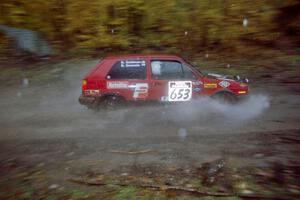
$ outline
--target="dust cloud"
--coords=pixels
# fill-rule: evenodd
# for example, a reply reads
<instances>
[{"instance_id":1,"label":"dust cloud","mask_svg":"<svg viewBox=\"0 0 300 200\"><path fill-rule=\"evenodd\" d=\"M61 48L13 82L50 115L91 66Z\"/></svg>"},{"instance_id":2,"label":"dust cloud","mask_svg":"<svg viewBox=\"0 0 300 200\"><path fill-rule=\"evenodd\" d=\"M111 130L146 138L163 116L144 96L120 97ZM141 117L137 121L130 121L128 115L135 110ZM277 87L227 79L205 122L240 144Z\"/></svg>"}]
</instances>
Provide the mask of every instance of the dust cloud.
<instances>
[{"instance_id":1,"label":"dust cloud","mask_svg":"<svg viewBox=\"0 0 300 200\"><path fill-rule=\"evenodd\" d=\"M213 118L220 123L223 121L235 121L239 123L246 120L250 120L262 114L270 105L268 97L265 95L257 94L253 94L255 95L250 95L244 99L240 100L240 102L236 104L223 104L219 102L208 97L199 98L190 102L190 103L178 105L170 110L173 114L170 113L169 118L175 121L205 121Z\"/></svg>"}]
</instances>

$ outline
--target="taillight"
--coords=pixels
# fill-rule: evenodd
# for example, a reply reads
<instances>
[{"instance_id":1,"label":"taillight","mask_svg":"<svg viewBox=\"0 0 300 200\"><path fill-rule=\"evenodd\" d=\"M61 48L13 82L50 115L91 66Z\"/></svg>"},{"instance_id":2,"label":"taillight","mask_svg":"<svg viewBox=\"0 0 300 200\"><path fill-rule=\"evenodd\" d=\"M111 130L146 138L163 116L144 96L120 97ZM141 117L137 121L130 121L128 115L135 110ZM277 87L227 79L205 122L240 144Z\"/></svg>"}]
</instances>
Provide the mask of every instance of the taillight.
<instances>
[{"instance_id":1,"label":"taillight","mask_svg":"<svg viewBox=\"0 0 300 200\"><path fill-rule=\"evenodd\" d=\"M82 93L84 93L84 92L87 88L87 80L82 80Z\"/></svg>"}]
</instances>

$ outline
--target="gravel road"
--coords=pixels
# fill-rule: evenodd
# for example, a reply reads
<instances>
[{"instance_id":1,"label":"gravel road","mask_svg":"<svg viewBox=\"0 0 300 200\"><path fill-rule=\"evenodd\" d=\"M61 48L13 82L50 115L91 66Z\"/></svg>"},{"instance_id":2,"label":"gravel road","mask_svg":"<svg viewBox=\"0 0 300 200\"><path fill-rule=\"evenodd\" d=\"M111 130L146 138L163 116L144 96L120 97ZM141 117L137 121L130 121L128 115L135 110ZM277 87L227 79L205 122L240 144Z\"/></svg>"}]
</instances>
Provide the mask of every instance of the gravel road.
<instances>
[{"instance_id":1,"label":"gravel road","mask_svg":"<svg viewBox=\"0 0 300 200\"><path fill-rule=\"evenodd\" d=\"M58 74L56 79L40 84L30 82L19 86L14 85L0 88L1 97L0 102L0 160L2 165L15 158L29 166L45 166L49 175L54 175L57 180L65 179L73 174L89 171L95 171L110 172L114 170L126 172L128 166L154 166L162 168L181 168L194 169L203 163L222 158L228 160L236 167L254 167L268 166L272 163L279 162L285 165L300 166L300 150L299 146L300 134L300 100L299 83L284 83L277 79L272 80L262 79L252 80L250 96L237 105L222 105L205 97L186 104L168 106L152 105L123 108L119 110L94 112L85 108L78 103L81 78L96 61L82 61L75 66L64 69L64 63L53 69L53 74Z\"/></svg>"}]
</instances>

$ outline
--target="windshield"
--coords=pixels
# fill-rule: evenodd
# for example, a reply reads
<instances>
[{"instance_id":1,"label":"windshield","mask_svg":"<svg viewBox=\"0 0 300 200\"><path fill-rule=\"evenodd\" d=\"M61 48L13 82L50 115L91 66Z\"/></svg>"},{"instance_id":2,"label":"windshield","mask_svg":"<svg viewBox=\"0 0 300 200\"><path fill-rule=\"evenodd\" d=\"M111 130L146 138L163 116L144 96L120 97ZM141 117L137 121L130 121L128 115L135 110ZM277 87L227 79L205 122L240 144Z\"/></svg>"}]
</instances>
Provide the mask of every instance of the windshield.
<instances>
[{"instance_id":1,"label":"windshield","mask_svg":"<svg viewBox=\"0 0 300 200\"><path fill-rule=\"evenodd\" d=\"M205 74L200 70L198 66L194 65L189 62L185 60L184 59L185 64L189 66L191 67L189 68L192 68L194 72L195 72L199 75L201 76L205 76Z\"/></svg>"}]
</instances>

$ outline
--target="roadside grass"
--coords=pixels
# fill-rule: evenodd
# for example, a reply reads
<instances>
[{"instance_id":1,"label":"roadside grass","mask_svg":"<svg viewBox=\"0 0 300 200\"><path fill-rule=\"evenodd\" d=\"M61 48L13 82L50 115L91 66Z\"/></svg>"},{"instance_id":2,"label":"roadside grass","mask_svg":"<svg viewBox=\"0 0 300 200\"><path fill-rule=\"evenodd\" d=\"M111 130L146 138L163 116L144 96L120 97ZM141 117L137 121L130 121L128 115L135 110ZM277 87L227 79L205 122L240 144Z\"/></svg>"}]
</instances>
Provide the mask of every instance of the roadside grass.
<instances>
[{"instance_id":1,"label":"roadside grass","mask_svg":"<svg viewBox=\"0 0 300 200\"><path fill-rule=\"evenodd\" d=\"M62 80L64 76L69 71L74 70L75 74L79 71L87 67L86 73L90 67L94 66L99 60L67 60L67 61L43 63L38 64L34 64L28 67L26 64L21 64L15 65L11 64L5 65L4 64L0 65L0 83L3 85L22 85L22 81L27 78L30 84L37 84L37 85L49 83L50 82Z\"/></svg>"},{"instance_id":2,"label":"roadside grass","mask_svg":"<svg viewBox=\"0 0 300 200\"><path fill-rule=\"evenodd\" d=\"M203 197L199 198L199 200L241 200L241 198L237 197Z\"/></svg>"},{"instance_id":3,"label":"roadside grass","mask_svg":"<svg viewBox=\"0 0 300 200\"><path fill-rule=\"evenodd\" d=\"M300 55L290 55L290 57L289 55L287 59L293 64L299 64L300 62Z\"/></svg>"},{"instance_id":4,"label":"roadside grass","mask_svg":"<svg viewBox=\"0 0 300 200\"><path fill-rule=\"evenodd\" d=\"M25 199L23 200L27 199L28 199L28 200L33 198L34 194L34 188L30 187L25 187L22 192L20 196L20 199Z\"/></svg>"},{"instance_id":5,"label":"roadside grass","mask_svg":"<svg viewBox=\"0 0 300 200\"><path fill-rule=\"evenodd\" d=\"M50 190L46 187L35 187L36 183L34 182L24 185L20 181L20 185L16 184L11 188L14 193L6 194L10 196L0 196L4 199L10 198L26 200L33 199L59 199L82 200L102 199L125 200L129 199L132 200L165 200L169 199L174 200L241 200L241 198L237 196L220 197L214 196L199 196L192 194L181 192L162 190L158 190L148 189L131 185L127 186L119 186L107 185L100 187L95 187L89 188L77 186L66 187L62 190L54 189ZM272 192L278 192L278 194L283 194L281 190L277 191L265 190L268 188L259 187L253 178L246 176L247 177L242 177L234 181L234 194L259 194L270 198L276 194ZM195 179L191 179L188 184L201 191L218 192L218 186L216 185L209 187L202 186L201 182Z\"/></svg>"},{"instance_id":6,"label":"roadside grass","mask_svg":"<svg viewBox=\"0 0 300 200\"><path fill-rule=\"evenodd\" d=\"M138 189L132 186L128 186L128 187L123 188L119 191L117 195L115 195L114 200L120 200L133 199L135 197L138 190Z\"/></svg>"},{"instance_id":7,"label":"roadside grass","mask_svg":"<svg viewBox=\"0 0 300 200\"><path fill-rule=\"evenodd\" d=\"M87 193L82 191L78 189L74 189L69 192L69 197L72 199L83 199L88 197L88 194Z\"/></svg>"},{"instance_id":8,"label":"roadside grass","mask_svg":"<svg viewBox=\"0 0 300 200\"><path fill-rule=\"evenodd\" d=\"M131 186L125 186L127 187L122 187L115 195L112 199L117 200L129 200L127 199L136 200L160 200L175 199L173 198L168 198L165 194L161 192L148 190Z\"/></svg>"},{"instance_id":9,"label":"roadside grass","mask_svg":"<svg viewBox=\"0 0 300 200\"><path fill-rule=\"evenodd\" d=\"M202 181L204 177L193 174L189 176L181 174L182 178L180 183L174 182L174 186L178 186L184 188L196 189L199 193L188 192L190 190L167 190L168 186L164 184L166 176L162 175L152 184L163 187L148 187L140 183L144 183L144 176L133 176L126 178L128 185L124 186L113 183L123 183L121 179L118 182L118 177L110 176L107 177L107 182L103 178L104 184L97 186L86 185L86 183L73 185L67 182L63 182L55 188L51 188L51 176L41 179L41 176L35 176L31 173L14 172L13 180L0 183L0 191L8 191L10 192L0 194L0 199L55 199L86 200L98 199L131 200L164 200L168 199L175 200L239 200L244 198L244 196L249 196L260 198L272 198L278 195L289 197L300 193L297 191L289 191L288 189L298 188L297 180L293 175L294 170L284 174L284 184L290 186L290 188L284 188L281 182L275 180L276 176L272 168L247 168L233 172L230 168L225 168L224 171L217 174L216 182L209 186L205 185ZM219 192L224 191L224 183L233 186L226 189L225 195L229 195L222 197L218 196ZM213 196L205 196L205 192ZM167 172L163 174L169 174Z\"/></svg>"}]
</instances>

